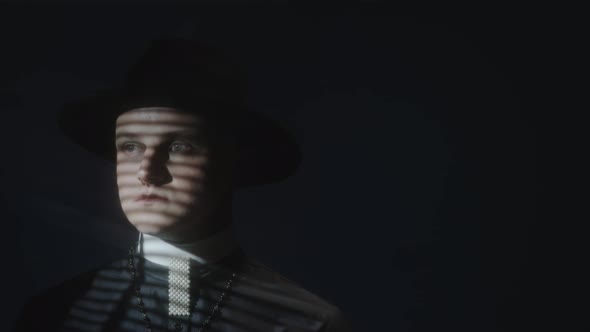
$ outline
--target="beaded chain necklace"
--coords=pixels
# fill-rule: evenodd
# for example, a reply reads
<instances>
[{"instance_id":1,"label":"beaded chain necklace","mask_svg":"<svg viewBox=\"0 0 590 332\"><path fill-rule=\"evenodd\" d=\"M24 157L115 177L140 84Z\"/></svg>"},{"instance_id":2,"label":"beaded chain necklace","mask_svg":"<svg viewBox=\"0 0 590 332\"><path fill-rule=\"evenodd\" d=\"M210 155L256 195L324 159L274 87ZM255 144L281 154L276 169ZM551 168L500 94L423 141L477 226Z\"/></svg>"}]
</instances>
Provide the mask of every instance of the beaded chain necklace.
<instances>
[{"instance_id":1,"label":"beaded chain necklace","mask_svg":"<svg viewBox=\"0 0 590 332\"><path fill-rule=\"evenodd\" d=\"M142 296L140 292L140 288L137 276L137 272L134 264L133 257L135 252L134 247L138 246L139 242L138 242L129 248L128 262L137 301L145 323L146 332L152 332L151 321L147 314ZM198 331L202 332L211 325L212 320L217 313L221 310L220 308L227 294L230 290L233 282L237 277L237 273L232 273L231 278L226 283L224 289L209 315L201 327ZM178 321L175 325L175 329L178 331L182 331L182 325Z\"/></svg>"}]
</instances>

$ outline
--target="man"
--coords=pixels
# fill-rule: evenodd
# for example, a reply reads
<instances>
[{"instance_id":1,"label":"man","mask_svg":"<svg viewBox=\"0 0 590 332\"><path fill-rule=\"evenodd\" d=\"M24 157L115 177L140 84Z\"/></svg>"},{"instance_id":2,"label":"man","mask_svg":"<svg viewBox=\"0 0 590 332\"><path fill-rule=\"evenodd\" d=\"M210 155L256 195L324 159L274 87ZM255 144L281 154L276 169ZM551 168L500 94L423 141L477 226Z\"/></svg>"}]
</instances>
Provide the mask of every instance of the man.
<instances>
[{"instance_id":1,"label":"man","mask_svg":"<svg viewBox=\"0 0 590 332\"><path fill-rule=\"evenodd\" d=\"M233 237L231 205L233 188L281 180L294 172L299 161L299 149L289 135L270 120L244 107L243 82L237 70L215 51L187 41L156 41L129 73L126 86L68 106L59 116L60 125L66 135L92 152L117 162L117 182L122 210L130 223L140 232L139 241L130 247L128 256L62 284L33 299L25 308L17 330L26 331L348 331L349 327L336 307L244 255Z\"/></svg>"}]
</instances>

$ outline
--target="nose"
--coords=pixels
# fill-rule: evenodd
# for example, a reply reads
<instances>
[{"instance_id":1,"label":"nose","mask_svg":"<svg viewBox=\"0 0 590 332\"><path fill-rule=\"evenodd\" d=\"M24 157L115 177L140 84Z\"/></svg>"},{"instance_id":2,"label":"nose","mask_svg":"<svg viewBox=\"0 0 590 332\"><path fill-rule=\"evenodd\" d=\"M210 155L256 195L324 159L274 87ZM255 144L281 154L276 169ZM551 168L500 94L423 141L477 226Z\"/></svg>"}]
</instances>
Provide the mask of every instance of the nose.
<instances>
[{"instance_id":1,"label":"nose","mask_svg":"<svg viewBox=\"0 0 590 332\"><path fill-rule=\"evenodd\" d=\"M150 185L157 186L163 185L172 181L172 178L166 166L167 158L164 154L157 151L146 151L140 165L137 176L139 180L143 185L150 186Z\"/></svg>"}]
</instances>

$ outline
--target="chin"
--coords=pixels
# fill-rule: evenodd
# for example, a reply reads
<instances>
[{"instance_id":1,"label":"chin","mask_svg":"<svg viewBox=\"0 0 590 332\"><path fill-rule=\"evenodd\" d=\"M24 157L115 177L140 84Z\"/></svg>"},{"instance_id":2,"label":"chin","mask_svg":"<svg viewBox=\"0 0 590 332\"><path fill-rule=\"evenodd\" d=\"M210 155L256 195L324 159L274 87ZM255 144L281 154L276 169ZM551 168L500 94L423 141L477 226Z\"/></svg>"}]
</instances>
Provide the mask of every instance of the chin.
<instances>
[{"instance_id":1,"label":"chin","mask_svg":"<svg viewBox=\"0 0 590 332\"><path fill-rule=\"evenodd\" d=\"M156 236L157 235L166 233L176 228L178 222L173 222L166 220L159 221L153 220L148 221L142 220L140 221L130 220L130 222L139 232L147 234Z\"/></svg>"},{"instance_id":2,"label":"chin","mask_svg":"<svg viewBox=\"0 0 590 332\"><path fill-rule=\"evenodd\" d=\"M191 231L193 227L199 227L204 218L195 214L183 214L171 216L170 214L159 213L155 213L152 211L147 212L144 210L126 213L127 220L140 232L146 234L161 237L166 237L175 234L177 235Z\"/></svg>"},{"instance_id":3,"label":"chin","mask_svg":"<svg viewBox=\"0 0 590 332\"><path fill-rule=\"evenodd\" d=\"M154 225L149 225L141 224L139 225L134 225L137 230L142 233L155 236L165 231L162 226Z\"/></svg>"}]
</instances>

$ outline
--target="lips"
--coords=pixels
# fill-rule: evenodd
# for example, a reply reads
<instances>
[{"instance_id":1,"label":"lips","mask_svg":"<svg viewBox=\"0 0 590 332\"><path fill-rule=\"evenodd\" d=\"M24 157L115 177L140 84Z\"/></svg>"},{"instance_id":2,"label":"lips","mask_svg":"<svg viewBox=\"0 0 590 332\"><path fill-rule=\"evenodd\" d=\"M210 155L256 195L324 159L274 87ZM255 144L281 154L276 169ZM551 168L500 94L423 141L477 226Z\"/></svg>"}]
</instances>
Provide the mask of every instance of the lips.
<instances>
[{"instance_id":1,"label":"lips","mask_svg":"<svg viewBox=\"0 0 590 332\"><path fill-rule=\"evenodd\" d=\"M149 194L151 195L142 195L137 198L136 201L148 202L161 201L168 201L168 199L162 196L157 195L153 194Z\"/></svg>"}]
</instances>

